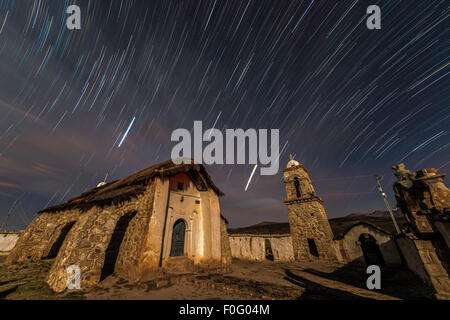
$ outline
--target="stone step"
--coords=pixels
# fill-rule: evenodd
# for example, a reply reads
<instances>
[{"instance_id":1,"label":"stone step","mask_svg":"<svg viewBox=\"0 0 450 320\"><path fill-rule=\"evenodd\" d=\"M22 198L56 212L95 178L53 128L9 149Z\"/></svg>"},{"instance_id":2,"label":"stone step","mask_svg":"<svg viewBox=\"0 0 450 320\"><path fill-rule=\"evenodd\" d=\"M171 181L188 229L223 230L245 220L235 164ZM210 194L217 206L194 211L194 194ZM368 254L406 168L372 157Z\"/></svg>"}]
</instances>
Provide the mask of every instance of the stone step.
<instances>
[{"instance_id":1,"label":"stone step","mask_svg":"<svg viewBox=\"0 0 450 320\"><path fill-rule=\"evenodd\" d=\"M169 258L164 261L163 264L163 271L168 273L175 274L183 274L191 272L194 272L196 268L195 269L194 261L186 257L172 257L174 258Z\"/></svg>"}]
</instances>

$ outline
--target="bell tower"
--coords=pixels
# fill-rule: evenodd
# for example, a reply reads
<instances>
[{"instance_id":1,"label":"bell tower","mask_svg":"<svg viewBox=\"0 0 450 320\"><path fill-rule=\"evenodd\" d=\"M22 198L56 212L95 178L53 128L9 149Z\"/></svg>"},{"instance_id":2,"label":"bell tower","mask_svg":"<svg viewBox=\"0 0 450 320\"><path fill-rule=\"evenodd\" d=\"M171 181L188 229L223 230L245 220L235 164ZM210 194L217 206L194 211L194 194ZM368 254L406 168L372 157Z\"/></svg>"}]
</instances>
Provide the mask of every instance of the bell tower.
<instances>
[{"instance_id":1,"label":"bell tower","mask_svg":"<svg viewBox=\"0 0 450 320\"><path fill-rule=\"evenodd\" d=\"M307 171L302 164L294 160L292 155L290 155L290 160L284 172L284 181L286 188L287 196L284 201L288 209L289 222L294 252L294 256L297 261L311 261L316 260L337 261L336 252L333 240L333 235L323 204L323 200L317 196Z\"/></svg>"}]
</instances>

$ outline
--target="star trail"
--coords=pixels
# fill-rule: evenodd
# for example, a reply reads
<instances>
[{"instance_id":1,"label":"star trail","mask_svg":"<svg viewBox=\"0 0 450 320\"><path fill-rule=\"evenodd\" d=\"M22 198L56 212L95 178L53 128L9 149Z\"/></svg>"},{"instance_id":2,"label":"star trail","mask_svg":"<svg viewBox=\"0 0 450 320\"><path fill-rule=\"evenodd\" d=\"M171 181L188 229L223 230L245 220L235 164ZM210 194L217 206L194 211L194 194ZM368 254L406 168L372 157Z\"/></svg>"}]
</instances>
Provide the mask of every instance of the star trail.
<instances>
[{"instance_id":1,"label":"star trail","mask_svg":"<svg viewBox=\"0 0 450 320\"><path fill-rule=\"evenodd\" d=\"M9 228L22 228L34 218L34 213L47 206L62 202L94 187L106 177L110 182L169 158L173 145L169 138L176 128L192 128L194 121L201 120L207 128L280 129L280 173L275 176L252 175L253 165L207 165L207 170L226 195L221 201L222 212L234 227L265 221L287 221L282 172L291 152L308 169L318 194L323 197L329 217L384 208L384 204L376 189L375 173L383 176L383 186L395 207L391 186L395 178L390 167L403 161L411 171L430 166L449 173L449 77L448 32L449 2L442 0L374 0L234 1L208 0L162 1L126 0L0 0L0 220L17 199L23 204L22 213L12 216ZM382 30L368 30L366 8L378 4L382 14ZM66 28L67 7L74 4L81 8L81 31Z\"/></svg>"}]
</instances>

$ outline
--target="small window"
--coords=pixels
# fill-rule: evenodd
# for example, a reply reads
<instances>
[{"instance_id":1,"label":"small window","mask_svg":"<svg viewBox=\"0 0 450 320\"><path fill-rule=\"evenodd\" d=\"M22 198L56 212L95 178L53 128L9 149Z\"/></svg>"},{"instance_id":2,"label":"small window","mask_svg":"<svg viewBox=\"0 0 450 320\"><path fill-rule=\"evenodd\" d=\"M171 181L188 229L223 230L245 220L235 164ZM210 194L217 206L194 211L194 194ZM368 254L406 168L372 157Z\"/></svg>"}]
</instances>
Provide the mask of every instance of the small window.
<instances>
[{"instance_id":1,"label":"small window","mask_svg":"<svg viewBox=\"0 0 450 320\"><path fill-rule=\"evenodd\" d=\"M180 183L179 181L177 189L179 190L183 190L184 189L184 185L181 181Z\"/></svg>"},{"instance_id":2,"label":"small window","mask_svg":"<svg viewBox=\"0 0 450 320\"><path fill-rule=\"evenodd\" d=\"M296 178L294 179L294 183L296 194L296 195L298 198L302 197L301 191L300 188L300 182L298 178Z\"/></svg>"},{"instance_id":3,"label":"small window","mask_svg":"<svg viewBox=\"0 0 450 320\"><path fill-rule=\"evenodd\" d=\"M317 247L315 242L314 239L308 239L308 243L310 254L316 257L319 257L319 255Z\"/></svg>"},{"instance_id":4,"label":"small window","mask_svg":"<svg viewBox=\"0 0 450 320\"><path fill-rule=\"evenodd\" d=\"M196 200L195 202L196 204L200 204L200 200Z\"/></svg>"}]
</instances>

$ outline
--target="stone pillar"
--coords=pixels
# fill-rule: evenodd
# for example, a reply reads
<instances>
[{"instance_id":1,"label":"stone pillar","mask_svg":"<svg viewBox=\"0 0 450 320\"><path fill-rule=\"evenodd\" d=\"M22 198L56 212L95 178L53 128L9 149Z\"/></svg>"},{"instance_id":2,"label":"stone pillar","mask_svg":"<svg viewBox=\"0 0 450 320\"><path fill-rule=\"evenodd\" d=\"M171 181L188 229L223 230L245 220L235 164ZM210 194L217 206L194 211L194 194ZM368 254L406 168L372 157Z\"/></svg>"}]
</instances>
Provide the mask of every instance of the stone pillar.
<instances>
[{"instance_id":1,"label":"stone pillar","mask_svg":"<svg viewBox=\"0 0 450 320\"><path fill-rule=\"evenodd\" d=\"M407 265L410 270L412 271L435 290L437 299L450 299L450 280L447 272L441 262L432 241L415 239L406 236L395 239L401 251Z\"/></svg>"}]
</instances>

